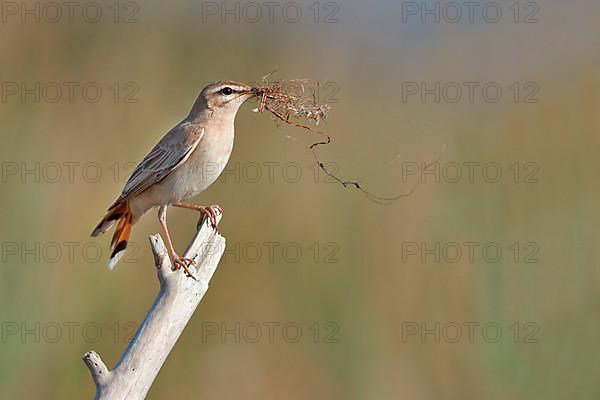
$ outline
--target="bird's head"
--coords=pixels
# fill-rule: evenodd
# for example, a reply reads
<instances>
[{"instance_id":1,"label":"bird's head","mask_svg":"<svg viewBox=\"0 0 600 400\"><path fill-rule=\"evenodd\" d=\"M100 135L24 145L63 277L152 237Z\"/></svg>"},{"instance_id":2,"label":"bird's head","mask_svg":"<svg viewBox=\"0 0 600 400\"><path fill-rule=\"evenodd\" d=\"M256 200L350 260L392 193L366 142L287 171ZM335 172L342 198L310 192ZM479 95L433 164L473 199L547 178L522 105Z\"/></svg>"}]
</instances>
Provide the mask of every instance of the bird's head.
<instances>
[{"instance_id":1,"label":"bird's head","mask_svg":"<svg viewBox=\"0 0 600 400\"><path fill-rule=\"evenodd\" d=\"M240 106L247 100L255 95L256 91L249 85L242 83L231 81L220 81L207 85L202 91L200 96L204 101L208 109L214 112L236 113Z\"/></svg>"}]
</instances>

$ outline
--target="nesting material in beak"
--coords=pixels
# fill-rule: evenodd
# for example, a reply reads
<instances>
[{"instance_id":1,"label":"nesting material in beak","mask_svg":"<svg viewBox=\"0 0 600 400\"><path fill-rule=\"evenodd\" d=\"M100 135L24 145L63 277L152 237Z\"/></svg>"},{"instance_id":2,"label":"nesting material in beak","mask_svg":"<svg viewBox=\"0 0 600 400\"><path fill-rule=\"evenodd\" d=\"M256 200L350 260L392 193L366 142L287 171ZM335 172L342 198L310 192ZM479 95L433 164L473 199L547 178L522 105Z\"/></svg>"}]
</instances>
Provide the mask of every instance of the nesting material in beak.
<instances>
[{"instance_id":1,"label":"nesting material in beak","mask_svg":"<svg viewBox=\"0 0 600 400\"><path fill-rule=\"evenodd\" d=\"M303 119L314 122L317 126L322 119L326 118L331 107L326 104L319 104L317 99L318 97L319 83L311 80L297 80L270 82L264 81L264 85L253 87L252 91L255 96L260 98L260 105L252 111L262 113L266 110L270 112L282 121L289 122L291 118Z\"/></svg>"}]
</instances>

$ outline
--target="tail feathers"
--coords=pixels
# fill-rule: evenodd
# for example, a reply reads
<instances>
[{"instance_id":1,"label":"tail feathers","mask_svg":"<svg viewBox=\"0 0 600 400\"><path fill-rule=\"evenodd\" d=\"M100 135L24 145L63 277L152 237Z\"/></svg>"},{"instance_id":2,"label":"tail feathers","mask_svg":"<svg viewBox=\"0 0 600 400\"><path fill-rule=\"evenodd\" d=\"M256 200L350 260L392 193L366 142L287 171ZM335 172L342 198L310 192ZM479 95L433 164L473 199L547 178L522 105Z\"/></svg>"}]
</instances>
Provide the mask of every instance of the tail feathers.
<instances>
[{"instance_id":1,"label":"tail feathers","mask_svg":"<svg viewBox=\"0 0 600 400\"><path fill-rule=\"evenodd\" d=\"M110 257L108 266L112 270L124 254L124 250L126 249L131 232L132 226L132 215L127 206L125 213L121 216L119 220L111 241L111 248L112 252Z\"/></svg>"},{"instance_id":2,"label":"tail feathers","mask_svg":"<svg viewBox=\"0 0 600 400\"><path fill-rule=\"evenodd\" d=\"M94 230L91 235L96 236L103 234L115 224L117 224L111 242L111 248L112 252L110 257L108 266L112 270L124 254L131 233L133 218L130 210L126 201L117 204L109 210Z\"/></svg>"},{"instance_id":3,"label":"tail feathers","mask_svg":"<svg viewBox=\"0 0 600 400\"><path fill-rule=\"evenodd\" d=\"M92 237L95 237L105 233L106 232L114 225L115 221L111 221L103 219L97 226L91 234Z\"/></svg>"},{"instance_id":4,"label":"tail feathers","mask_svg":"<svg viewBox=\"0 0 600 400\"><path fill-rule=\"evenodd\" d=\"M108 267L112 270L120 260L125 253L124 251L127 246L127 241L121 241L113 251L109 260Z\"/></svg>"},{"instance_id":5,"label":"tail feathers","mask_svg":"<svg viewBox=\"0 0 600 400\"><path fill-rule=\"evenodd\" d=\"M119 220L122 216L128 212L127 202L121 202L111 207L96 227L91 234L92 237L95 237L105 233L107 231L114 225L115 221Z\"/></svg>"}]
</instances>

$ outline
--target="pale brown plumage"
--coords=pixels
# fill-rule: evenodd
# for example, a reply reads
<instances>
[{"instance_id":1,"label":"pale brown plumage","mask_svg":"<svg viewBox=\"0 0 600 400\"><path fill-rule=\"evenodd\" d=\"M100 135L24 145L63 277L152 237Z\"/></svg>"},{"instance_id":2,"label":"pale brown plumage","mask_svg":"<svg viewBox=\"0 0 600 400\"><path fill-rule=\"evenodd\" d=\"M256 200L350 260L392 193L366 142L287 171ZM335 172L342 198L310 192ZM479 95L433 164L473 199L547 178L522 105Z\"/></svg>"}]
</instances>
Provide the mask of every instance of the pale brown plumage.
<instances>
[{"instance_id":1,"label":"pale brown plumage","mask_svg":"<svg viewBox=\"0 0 600 400\"><path fill-rule=\"evenodd\" d=\"M238 109L245 100L255 95L256 90L246 84L229 81L220 81L206 86L200 94L188 116L165 135L135 169L127 182L120 195L94 230L91 236L97 236L104 233L117 223L111 243L112 252L109 265L112 269L123 254L131 232L131 228L143 214L154 207L159 207L159 220L166 236L167 246L175 268L181 267L189 274L187 267L192 262L178 257L172 245L166 224L166 210L168 205L195 209L208 215L215 226L215 210L218 206L205 207L185 204L181 202L200 193L216 180L224 168L232 151L234 135L234 120Z\"/></svg>"}]
</instances>

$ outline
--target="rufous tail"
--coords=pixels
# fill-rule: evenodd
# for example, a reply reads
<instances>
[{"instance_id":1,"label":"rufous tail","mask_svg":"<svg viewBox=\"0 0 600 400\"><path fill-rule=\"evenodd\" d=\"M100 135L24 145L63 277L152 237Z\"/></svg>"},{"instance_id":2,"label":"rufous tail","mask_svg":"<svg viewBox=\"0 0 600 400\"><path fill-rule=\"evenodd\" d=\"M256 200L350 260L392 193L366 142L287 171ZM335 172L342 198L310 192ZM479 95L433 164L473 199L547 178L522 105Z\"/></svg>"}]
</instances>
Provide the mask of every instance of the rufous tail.
<instances>
[{"instance_id":1,"label":"rufous tail","mask_svg":"<svg viewBox=\"0 0 600 400\"><path fill-rule=\"evenodd\" d=\"M111 241L111 248L112 252L109 261L109 268L112 270L124 254L131 233L132 225L132 214L128 206L127 201L123 201L111 207L92 233L91 236L98 236L104 233L112 227L116 223L117 224Z\"/></svg>"}]
</instances>

